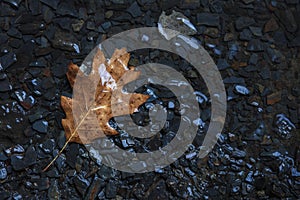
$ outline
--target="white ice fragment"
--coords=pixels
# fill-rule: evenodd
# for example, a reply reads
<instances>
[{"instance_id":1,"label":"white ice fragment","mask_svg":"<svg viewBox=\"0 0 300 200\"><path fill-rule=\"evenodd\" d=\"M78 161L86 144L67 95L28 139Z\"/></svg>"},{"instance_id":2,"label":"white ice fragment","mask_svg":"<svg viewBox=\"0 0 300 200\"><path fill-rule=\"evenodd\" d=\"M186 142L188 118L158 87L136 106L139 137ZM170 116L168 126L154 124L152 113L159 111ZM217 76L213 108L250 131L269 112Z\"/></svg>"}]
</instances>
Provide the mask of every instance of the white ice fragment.
<instances>
[{"instance_id":1,"label":"white ice fragment","mask_svg":"<svg viewBox=\"0 0 300 200\"><path fill-rule=\"evenodd\" d=\"M38 85L37 80L38 79L34 79L30 82L34 85L37 86Z\"/></svg>"},{"instance_id":2,"label":"white ice fragment","mask_svg":"<svg viewBox=\"0 0 300 200\"><path fill-rule=\"evenodd\" d=\"M207 102L208 100L209 99L205 96L207 95L205 95L199 91L195 91L194 93L197 97L197 101L200 103L203 103L204 101Z\"/></svg>"},{"instance_id":3,"label":"white ice fragment","mask_svg":"<svg viewBox=\"0 0 300 200\"><path fill-rule=\"evenodd\" d=\"M182 18L180 18L180 17L176 19L180 20L185 24L196 32L197 32L197 30L194 26L188 19Z\"/></svg>"},{"instance_id":4,"label":"white ice fragment","mask_svg":"<svg viewBox=\"0 0 300 200\"><path fill-rule=\"evenodd\" d=\"M46 126L48 126L48 122L46 121L42 121L42 123Z\"/></svg>"},{"instance_id":5,"label":"white ice fragment","mask_svg":"<svg viewBox=\"0 0 300 200\"><path fill-rule=\"evenodd\" d=\"M193 122L196 126L200 126L202 129L205 125L205 123L201 120L203 119L199 118L195 120L193 120Z\"/></svg>"},{"instance_id":6,"label":"white ice fragment","mask_svg":"<svg viewBox=\"0 0 300 200\"><path fill-rule=\"evenodd\" d=\"M277 114L276 116L278 119L277 124L278 124L283 121L287 122L288 124L289 125L293 127L294 128L296 128L294 124L283 114Z\"/></svg>"},{"instance_id":7,"label":"white ice fragment","mask_svg":"<svg viewBox=\"0 0 300 200\"><path fill-rule=\"evenodd\" d=\"M240 85L236 85L235 88L235 89L239 94L246 95L247 95L251 92L244 86Z\"/></svg>"},{"instance_id":8,"label":"white ice fragment","mask_svg":"<svg viewBox=\"0 0 300 200\"><path fill-rule=\"evenodd\" d=\"M74 44L72 45L74 49L76 52L76 53L80 53L80 49L78 45L76 44Z\"/></svg>"},{"instance_id":9,"label":"white ice fragment","mask_svg":"<svg viewBox=\"0 0 300 200\"><path fill-rule=\"evenodd\" d=\"M158 23L158 29L161 34L168 40L169 40L176 36L176 34L172 33L172 31L167 30L162 27L161 23Z\"/></svg>"},{"instance_id":10,"label":"white ice fragment","mask_svg":"<svg viewBox=\"0 0 300 200\"><path fill-rule=\"evenodd\" d=\"M97 150L92 147L90 147L89 152L91 156L91 157L95 158L98 165L101 166L102 158L102 157Z\"/></svg>"},{"instance_id":11,"label":"white ice fragment","mask_svg":"<svg viewBox=\"0 0 300 200\"><path fill-rule=\"evenodd\" d=\"M35 102L35 99L31 96L29 96L29 98L31 102L32 106Z\"/></svg>"},{"instance_id":12,"label":"white ice fragment","mask_svg":"<svg viewBox=\"0 0 300 200\"><path fill-rule=\"evenodd\" d=\"M259 106L259 103L254 101L255 102L251 102L251 105L256 106L256 107Z\"/></svg>"},{"instance_id":13,"label":"white ice fragment","mask_svg":"<svg viewBox=\"0 0 300 200\"><path fill-rule=\"evenodd\" d=\"M141 39L144 43L145 42L149 41L149 36L148 36L144 34L143 35Z\"/></svg>"},{"instance_id":14,"label":"white ice fragment","mask_svg":"<svg viewBox=\"0 0 300 200\"><path fill-rule=\"evenodd\" d=\"M104 86L105 85L111 88L111 89L115 89L116 87L117 86L115 81L109 72L107 72L106 67L103 63L99 65L98 72L101 78L102 85Z\"/></svg>"},{"instance_id":15,"label":"white ice fragment","mask_svg":"<svg viewBox=\"0 0 300 200\"><path fill-rule=\"evenodd\" d=\"M195 49L199 49L199 42L194 38L190 38L183 35L178 35L177 37L181 39L193 48Z\"/></svg>"},{"instance_id":16,"label":"white ice fragment","mask_svg":"<svg viewBox=\"0 0 300 200\"><path fill-rule=\"evenodd\" d=\"M275 157L277 157L281 156L281 153L276 151L277 152L275 152L271 154Z\"/></svg>"},{"instance_id":17,"label":"white ice fragment","mask_svg":"<svg viewBox=\"0 0 300 200\"><path fill-rule=\"evenodd\" d=\"M13 152L16 153L21 153L25 152L24 148L19 144L18 143L15 147L14 145Z\"/></svg>"},{"instance_id":18,"label":"white ice fragment","mask_svg":"<svg viewBox=\"0 0 300 200\"><path fill-rule=\"evenodd\" d=\"M210 48L215 48L217 46L214 44L208 44L206 45Z\"/></svg>"}]
</instances>

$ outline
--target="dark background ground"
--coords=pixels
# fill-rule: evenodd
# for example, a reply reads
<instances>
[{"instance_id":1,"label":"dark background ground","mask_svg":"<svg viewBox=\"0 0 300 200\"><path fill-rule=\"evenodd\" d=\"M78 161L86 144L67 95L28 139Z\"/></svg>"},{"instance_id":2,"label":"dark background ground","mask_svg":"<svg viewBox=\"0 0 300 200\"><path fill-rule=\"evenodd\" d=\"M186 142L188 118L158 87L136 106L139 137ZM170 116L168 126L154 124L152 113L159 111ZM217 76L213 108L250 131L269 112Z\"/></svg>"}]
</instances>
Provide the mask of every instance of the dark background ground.
<instances>
[{"instance_id":1,"label":"dark background ground","mask_svg":"<svg viewBox=\"0 0 300 200\"><path fill-rule=\"evenodd\" d=\"M168 1L142 0L81 1L39 0L0 0L0 128L0 199L87 199L95 197L101 199L279 199L297 199L300 195L300 151L299 147L300 93L299 75L300 71L300 7L299 0L243 0L239 1L177 0ZM173 10L179 11L189 18L199 31L195 36L208 51L220 69L229 96L227 120L220 140L208 157L201 160L192 155L201 143L201 131L189 152L170 166L152 173L140 174L123 173L97 164L91 159L83 145L71 144L53 166L45 173L40 172L64 144L64 135L60 120L65 117L60 105L60 95L71 95L71 90L65 75L68 63L72 62L80 64L89 52L100 42L114 34L137 27L156 26L161 12ZM184 66L176 57L154 50L145 52L141 55L132 55L132 64L142 63L149 59L166 64L176 63L187 76L191 68ZM297 128L290 125L285 126L283 122L276 124L278 113L282 113L287 117L283 121L291 121ZM202 120L208 124L210 111L209 105L203 105ZM243 95L234 90L236 84L246 86L251 94ZM157 138L146 145L155 147L161 141ZM287 136L278 130L288 130ZM206 90L198 85L198 90ZM192 82L197 83L191 75Z\"/></svg>"}]
</instances>

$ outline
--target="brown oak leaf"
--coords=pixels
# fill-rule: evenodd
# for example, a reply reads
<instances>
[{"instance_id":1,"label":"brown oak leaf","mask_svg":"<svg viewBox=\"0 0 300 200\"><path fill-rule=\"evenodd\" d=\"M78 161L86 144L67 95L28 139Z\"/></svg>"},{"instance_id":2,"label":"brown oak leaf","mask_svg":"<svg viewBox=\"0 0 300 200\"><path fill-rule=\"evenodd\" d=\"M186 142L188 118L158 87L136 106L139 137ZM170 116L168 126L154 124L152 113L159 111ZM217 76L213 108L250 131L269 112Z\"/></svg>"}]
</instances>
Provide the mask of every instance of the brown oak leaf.
<instances>
[{"instance_id":1,"label":"brown oak leaf","mask_svg":"<svg viewBox=\"0 0 300 200\"><path fill-rule=\"evenodd\" d=\"M148 95L134 93L130 94L122 90L124 85L135 80L139 77L140 73L133 67L128 68L128 62L130 58L130 54L124 49L116 49L109 61L107 61L103 53L99 48L98 48L92 61L92 65L90 73L86 75L81 71L77 65L71 63L68 67L67 77L71 86L73 89L73 99L61 95L61 105L66 114L66 118L61 121L64 129L67 140L61 150L55 157L42 171L46 171L56 160L67 146L69 142L73 142L83 144L87 144L92 142L96 139L103 137L106 135L114 135L118 133L116 130L109 125L109 120L113 117L130 114L134 113L140 105L146 102L149 97Z\"/></svg>"},{"instance_id":2,"label":"brown oak leaf","mask_svg":"<svg viewBox=\"0 0 300 200\"><path fill-rule=\"evenodd\" d=\"M68 67L67 77L73 90L74 99L63 96L61 98L61 105L66 114L66 118L61 121L64 128L66 136L68 142L74 142L84 144L91 143L92 141L105 135L114 135L118 132L108 124L109 121L112 117L130 114L134 113L140 105L142 105L150 97L147 95L135 93L129 94L121 90L126 83L136 80L141 73L133 67L127 67L130 58L130 54L124 49L116 49L110 60L106 61L105 57L102 51L98 49L92 61L92 70L88 76L84 75L77 65L71 63ZM79 81L80 84L75 84L75 81ZM113 106L114 113L112 110ZM95 90L92 89L93 86Z\"/></svg>"}]
</instances>

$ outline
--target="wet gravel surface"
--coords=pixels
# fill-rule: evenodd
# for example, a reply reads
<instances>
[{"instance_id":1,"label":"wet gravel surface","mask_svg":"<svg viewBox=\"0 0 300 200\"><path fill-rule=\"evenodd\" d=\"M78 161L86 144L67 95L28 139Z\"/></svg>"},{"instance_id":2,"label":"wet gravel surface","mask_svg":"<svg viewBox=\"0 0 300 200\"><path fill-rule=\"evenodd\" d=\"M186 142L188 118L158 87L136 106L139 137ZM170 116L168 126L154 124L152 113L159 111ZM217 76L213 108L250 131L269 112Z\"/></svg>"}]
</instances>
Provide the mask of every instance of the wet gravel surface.
<instances>
[{"instance_id":1,"label":"wet gravel surface","mask_svg":"<svg viewBox=\"0 0 300 200\"><path fill-rule=\"evenodd\" d=\"M140 0L71 1L55 0L1 0L0 5L0 179L0 199L242 199L298 199L300 195L300 68L300 0L243 0L239 1L177 0L170 1ZM151 173L139 174L124 173L104 166L91 157L83 145L71 143L48 171L41 171L63 146L65 139L61 121L65 116L60 106L60 95L71 96L72 91L65 75L68 65L71 61L80 65L89 52L103 40L117 33L137 27L156 27L162 12L168 15L174 10L181 13L188 18L198 31L192 33L211 55L220 70L226 89L228 97L227 117L224 129L213 151L202 160L196 157L210 119L210 98L203 81L189 64L178 56L156 50L133 51L130 65L137 65L152 61L172 66L184 74L198 93L201 112L197 136L187 152L179 159L169 166ZM160 102L168 109L168 124L159 135L149 140L140 141L129 137L126 133L111 138L121 147L130 151L147 151L157 149L171 140L177 128L178 116L178 102L170 90L149 85L144 91L153 94L152 103ZM147 109L153 105L149 101L133 119L138 123L147 120Z\"/></svg>"}]
</instances>

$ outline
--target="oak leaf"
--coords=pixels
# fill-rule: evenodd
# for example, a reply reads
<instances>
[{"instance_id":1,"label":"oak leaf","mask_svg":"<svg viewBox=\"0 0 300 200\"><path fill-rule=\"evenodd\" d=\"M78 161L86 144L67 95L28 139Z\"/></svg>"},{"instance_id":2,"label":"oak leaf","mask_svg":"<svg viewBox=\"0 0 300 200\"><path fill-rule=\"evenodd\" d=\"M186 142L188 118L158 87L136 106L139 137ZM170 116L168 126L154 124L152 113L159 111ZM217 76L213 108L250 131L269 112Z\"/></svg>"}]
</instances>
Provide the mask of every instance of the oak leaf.
<instances>
[{"instance_id":1,"label":"oak leaf","mask_svg":"<svg viewBox=\"0 0 300 200\"><path fill-rule=\"evenodd\" d=\"M124 85L137 79L140 75L140 71L136 71L134 67L127 67L130 58L130 54L124 49L116 49L111 58L107 61L103 53L100 49L97 49L95 55L92 60L92 64L90 72L88 75L84 74L77 65L71 63L68 67L67 77L70 84L73 89L73 98L61 96L61 105L66 114L66 118L61 120L67 140L57 156L53 159L43 171L45 171L50 167L63 151L65 149L69 142L73 142L83 144L87 144L98 138L104 137L106 135L114 135L119 133L114 128L109 125L109 120L113 117L130 114L134 113L140 105L142 105L150 97L147 95L135 93L130 94L122 90Z\"/></svg>"},{"instance_id":2,"label":"oak leaf","mask_svg":"<svg viewBox=\"0 0 300 200\"><path fill-rule=\"evenodd\" d=\"M130 94L122 91L123 86L127 83L136 80L141 73L133 67L127 67L130 58L130 54L124 49L116 49L110 60L106 61L105 57L102 51L98 49L93 59L92 69L87 78L76 64L71 63L68 67L67 77L71 86L77 93L77 97L76 101L70 98L63 96L61 98L61 105L66 114L66 118L61 121L64 128L67 140L70 142L74 142L84 144L91 143L92 141L105 135L114 135L119 133L115 129L110 126L108 122L112 117L130 114L134 113L140 105L142 105L150 96L136 93ZM75 108L79 109L79 114L83 114L84 118L82 117L78 120L75 120L73 110ZM96 84L95 94L87 94L90 88L85 88ZM77 78L82 78L77 88L74 88L75 82ZM114 107L115 112L112 112L112 107ZM82 127L76 128L75 124ZM79 136L78 131L82 129ZM114 91L117 95L113 95Z\"/></svg>"}]
</instances>

